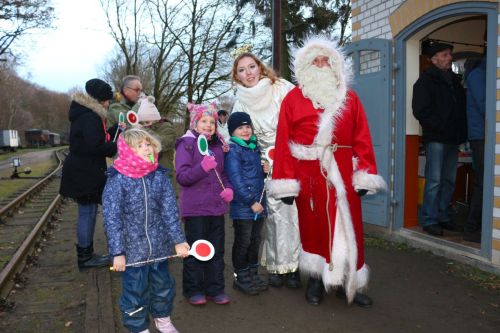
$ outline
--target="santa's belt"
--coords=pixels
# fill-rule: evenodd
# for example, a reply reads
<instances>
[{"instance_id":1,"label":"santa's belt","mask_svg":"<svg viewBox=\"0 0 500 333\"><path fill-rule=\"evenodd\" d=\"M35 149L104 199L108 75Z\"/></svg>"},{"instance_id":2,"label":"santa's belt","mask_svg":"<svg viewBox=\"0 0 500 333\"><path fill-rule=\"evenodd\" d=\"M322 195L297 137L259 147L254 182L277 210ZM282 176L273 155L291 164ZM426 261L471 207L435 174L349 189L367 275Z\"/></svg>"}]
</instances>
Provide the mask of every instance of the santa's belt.
<instances>
[{"instance_id":1,"label":"santa's belt","mask_svg":"<svg viewBox=\"0 0 500 333\"><path fill-rule=\"evenodd\" d=\"M324 146L316 145L303 145L292 143L290 145L290 150L293 157L300 160L316 160L320 159L327 152L324 150L328 150L333 153L339 149L352 149L352 146L342 145L335 143Z\"/></svg>"}]
</instances>

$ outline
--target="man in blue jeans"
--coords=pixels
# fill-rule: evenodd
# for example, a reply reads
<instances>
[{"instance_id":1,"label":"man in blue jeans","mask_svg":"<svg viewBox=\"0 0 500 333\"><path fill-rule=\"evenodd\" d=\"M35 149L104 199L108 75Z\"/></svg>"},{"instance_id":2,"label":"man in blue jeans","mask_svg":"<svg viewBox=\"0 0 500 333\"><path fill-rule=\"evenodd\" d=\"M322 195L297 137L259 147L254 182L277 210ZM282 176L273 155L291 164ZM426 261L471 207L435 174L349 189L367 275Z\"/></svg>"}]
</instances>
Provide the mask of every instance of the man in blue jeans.
<instances>
[{"instance_id":1,"label":"man in blue jeans","mask_svg":"<svg viewBox=\"0 0 500 333\"><path fill-rule=\"evenodd\" d=\"M465 91L460 82L460 77L451 71L453 45L427 40L422 43L422 52L430 59L431 65L420 76L413 87L413 98L412 102L413 114L422 127L422 140L425 145L426 153L425 179L424 196L420 222L424 230L432 235L439 236L443 235L443 229L455 231L461 231L460 227L453 222L449 212L449 206L455 187L458 153L458 146L466 141L467 133Z\"/></svg>"}]
</instances>

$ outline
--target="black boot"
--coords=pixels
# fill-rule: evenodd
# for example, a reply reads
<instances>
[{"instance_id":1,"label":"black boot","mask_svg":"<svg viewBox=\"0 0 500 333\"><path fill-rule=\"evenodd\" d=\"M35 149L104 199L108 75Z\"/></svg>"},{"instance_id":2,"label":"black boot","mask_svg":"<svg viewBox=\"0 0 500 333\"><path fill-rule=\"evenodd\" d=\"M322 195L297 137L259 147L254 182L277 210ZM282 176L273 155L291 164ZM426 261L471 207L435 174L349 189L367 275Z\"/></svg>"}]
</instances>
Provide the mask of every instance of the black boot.
<instances>
[{"instance_id":1,"label":"black boot","mask_svg":"<svg viewBox=\"0 0 500 333\"><path fill-rule=\"evenodd\" d=\"M273 287L280 288L283 284L283 276L282 274L272 273L268 273L268 284Z\"/></svg>"},{"instance_id":2,"label":"black boot","mask_svg":"<svg viewBox=\"0 0 500 333\"><path fill-rule=\"evenodd\" d=\"M94 254L93 245L92 243L89 247L81 247L76 244L78 259L78 266L80 269L98 267L110 266L110 261L108 256L101 256Z\"/></svg>"},{"instance_id":3,"label":"black boot","mask_svg":"<svg viewBox=\"0 0 500 333\"><path fill-rule=\"evenodd\" d=\"M233 288L242 292L245 294L250 295L258 295L259 293L250 275L250 271L247 267L247 269L235 271L234 276L235 274L235 278L233 284Z\"/></svg>"},{"instance_id":4,"label":"black boot","mask_svg":"<svg viewBox=\"0 0 500 333\"><path fill-rule=\"evenodd\" d=\"M356 293L352 302L363 308L370 308L373 304L373 303L372 299L368 296L364 294L357 292ZM347 300L347 297L345 291L343 287L341 287L337 289L336 296L343 299Z\"/></svg>"},{"instance_id":5,"label":"black boot","mask_svg":"<svg viewBox=\"0 0 500 333\"><path fill-rule=\"evenodd\" d=\"M291 289L297 289L301 287L302 286L300 276L300 274L298 270L297 271L290 273L285 274L285 286Z\"/></svg>"},{"instance_id":6,"label":"black boot","mask_svg":"<svg viewBox=\"0 0 500 333\"><path fill-rule=\"evenodd\" d=\"M308 281L308 283L305 297L306 297L307 302L312 305L319 305L323 298L324 286L321 279L320 278L316 278L310 277Z\"/></svg>"},{"instance_id":7,"label":"black boot","mask_svg":"<svg viewBox=\"0 0 500 333\"><path fill-rule=\"evenodd\" d=\"M253 281L255 288L259 292L265 291L268 290L268 284L266 280L261 279L258 273L258 265L256 266L251 266L249 270L249 273Z\"/></svg>"}]
</instances>

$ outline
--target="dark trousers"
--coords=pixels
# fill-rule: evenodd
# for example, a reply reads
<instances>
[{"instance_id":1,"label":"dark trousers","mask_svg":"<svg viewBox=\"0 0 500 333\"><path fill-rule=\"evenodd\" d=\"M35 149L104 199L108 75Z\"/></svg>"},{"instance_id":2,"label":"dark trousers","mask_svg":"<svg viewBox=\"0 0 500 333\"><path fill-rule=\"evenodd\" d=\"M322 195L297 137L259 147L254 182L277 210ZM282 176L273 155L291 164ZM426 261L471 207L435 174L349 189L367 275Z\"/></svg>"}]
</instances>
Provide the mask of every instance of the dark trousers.
<instances>
[{"instance_id":1,"label":"dark trousers","mask_svg":"<svg viewBox=\"0 0 500 333\"><path fill-rule=\"evenodd\" d=\"M261 234L264 218L260 218L255 221L251 220L243 220L237 219L233 220L234 234L234 241L232 249L232 261L235 272L236 271L242 270L252 266L258 265L258 257L261 240Z\"/></svg>"},{"instance_id":2,"label":"dark trousers","mask_svg":"<svg viewBox=\"0 0 500 333\"><path fill-rule=\"evenodd\" d=\"M483 189L484 165L484 140L470 140L470 145L472 152L474 175L474 181L469 213L467 220L464 227L464 230L469 232L480 231L482 222L482 211Z\"/></svg>"},{"instance_id":3,"label":"dark trousers","mask_svg":"<svg viewBox=\"0 0 500 333\"><path fill-rule=\"evenodd\" d=\"M213 244L215 251L214 257L211 260L204 262L197 259L192 256L185 258L183 264L183 294L186 298L198 294L204 294L208 296L215 296L224 292L224 244L225 238L224 223L224 216L202 216L198 217L185 217L185 232L187 241L190 246L197 240L202 239L207 240Z\"/></svg>"},{"instance_id":4,"label":"dark trousers","mask_svg":"<svg viewBox=\"0 0 500 333\"><path fill-rule=\"evenodd\" d=\"M149 313L154 318L168 317L171 313L175 294L175 279L169 275L167 260L138 267L127 267L122 274L122 294L119 300L119 304L122 315L122 321L124 326L131 332L140 332L149 328Z\"/></svg>"}]
</instances>

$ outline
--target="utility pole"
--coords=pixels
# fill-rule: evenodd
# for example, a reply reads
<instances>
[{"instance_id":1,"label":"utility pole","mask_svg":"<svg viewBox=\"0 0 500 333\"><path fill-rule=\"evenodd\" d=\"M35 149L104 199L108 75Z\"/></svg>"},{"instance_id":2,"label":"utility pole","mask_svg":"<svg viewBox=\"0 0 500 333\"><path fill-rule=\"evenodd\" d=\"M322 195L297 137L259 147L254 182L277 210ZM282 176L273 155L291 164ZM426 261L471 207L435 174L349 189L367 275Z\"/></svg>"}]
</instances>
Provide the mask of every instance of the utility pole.
<instances>
[{"instance_id":1,"label":"utility pole","mask_svg":"<svg viewBox=\"0 0 500 333\"><path fill-rule=\"evenodd\" d=\"M273 0L272 7L272 24L273 42L272 49L273 53L272 64L273 68L277 73L281 73L280 69L281 67L281 40L282 36L281 31L281 0Z\"/></svg>"}]
</instances>

